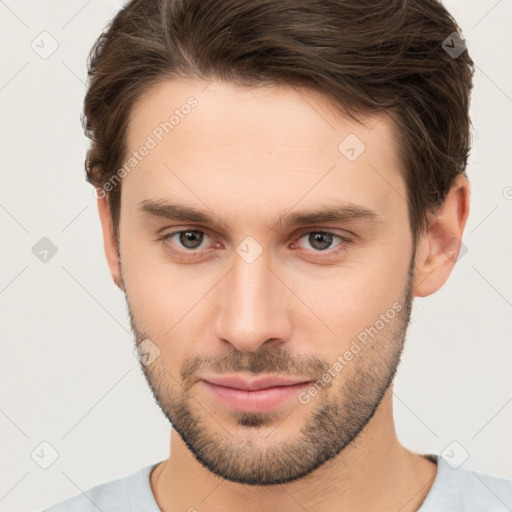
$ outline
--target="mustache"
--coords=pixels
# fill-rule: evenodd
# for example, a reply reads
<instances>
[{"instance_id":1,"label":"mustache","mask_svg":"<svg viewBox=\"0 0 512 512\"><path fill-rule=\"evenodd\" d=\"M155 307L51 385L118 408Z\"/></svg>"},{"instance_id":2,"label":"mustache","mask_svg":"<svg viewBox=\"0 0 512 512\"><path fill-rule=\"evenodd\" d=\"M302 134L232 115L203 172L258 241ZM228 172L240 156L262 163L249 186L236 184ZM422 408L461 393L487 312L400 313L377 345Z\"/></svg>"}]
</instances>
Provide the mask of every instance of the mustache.
<instances>
[{"instance_id":1,"label":"mustache","mask_svg":"<svg viewBox=\"0 0 512 512\"><path fill-rule=\"evenodd\" d=\"M246 372L253 374L276 374L294 376L310 375L312 379L325 373L329 367L327 362L312 355L297 354L287 349L267 349L249 353L234 349L218 354L198 355L188 358L182 368L180 375L183 382L190 381L197 374L201 372L220 374Z\"/></svg>"}]
</instances>

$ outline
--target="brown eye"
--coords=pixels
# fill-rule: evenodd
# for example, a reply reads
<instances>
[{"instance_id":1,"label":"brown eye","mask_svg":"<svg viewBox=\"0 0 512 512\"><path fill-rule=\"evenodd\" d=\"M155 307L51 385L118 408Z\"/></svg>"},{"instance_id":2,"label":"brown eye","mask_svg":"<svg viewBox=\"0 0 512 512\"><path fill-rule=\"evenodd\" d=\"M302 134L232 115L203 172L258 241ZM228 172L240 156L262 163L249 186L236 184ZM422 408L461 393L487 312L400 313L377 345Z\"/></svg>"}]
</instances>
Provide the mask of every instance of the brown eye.
<instances>
[{"instance_id":1,"label":"brown eye","mask_svg":"<svg viewBox=\"0 0 512 512\"><path fill-rule=\"evenodd\" d=\"M163 235L160 240L164 243L165 247L174 254L190 257L196 257L201 255L206 251L203 251L204 247L200 247L203 242L205 237L205 233L199 230L188 229L177 231Z\"/></svg>"},{"instance_id":2,"label":"brown eye","mask_svg":"<svg viewBox=\"0 0 512 512\"><path fill-rule=\"evenodd\" d=\"M175 233L179 235L179 241L182 246L188 249L196 249L200 246L202 242L205 234L200 231L194 230L188 230Z\"/></svg>"},{"instance_id":3,"label":"brown eye","mask_svg":"<svg viewBox=\"0 0 512 512\"><path fill-rule=\"evenodd\" d=\"M313 232L309 234L308 241L314 249L321 250L328 249L331 244L332 246L333 236L331 233L319 232Z\"/></svg>"},{"instance_id":4,"label":"brown eye","mask_svg":"<svg viewBox=\"0 0 512 512\"><path fill-rule=\"evenodd\" d=\"M310 231L308 232L303 232L298 241L297 245L311 255L316 256L333 256L347 249L352 240L344 236L328 231ZM304 239L308 241L305 247L301 241ZM337 243L333 243L337 240Z\"/></svg>"}]
</instances>

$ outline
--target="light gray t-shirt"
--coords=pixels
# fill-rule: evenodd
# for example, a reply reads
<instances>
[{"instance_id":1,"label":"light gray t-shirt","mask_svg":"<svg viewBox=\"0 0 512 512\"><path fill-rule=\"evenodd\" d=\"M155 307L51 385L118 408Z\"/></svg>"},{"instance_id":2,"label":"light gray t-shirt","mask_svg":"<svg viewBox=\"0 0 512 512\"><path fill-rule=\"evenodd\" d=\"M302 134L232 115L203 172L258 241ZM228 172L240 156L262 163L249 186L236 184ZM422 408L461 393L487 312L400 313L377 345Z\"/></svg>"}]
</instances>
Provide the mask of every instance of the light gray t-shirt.
<instances>
[{"instance_id":1,"label":"light gray t-shirt","mask_svg":"<svg viewBox=\"0 0 512 512\"><path fill-rule=\"evenodd\" d=\"M455 469L442 457L435 455L426 455L438 465L437 472L433 485L418 512L512 512L512 481L471 471L460 467ZM42 512L120 512L161 512L151 491L149 475L158 462L140 469L130 476L95 486L83 493L61 502L47 509Z\"/></svg>"}]
</instances>

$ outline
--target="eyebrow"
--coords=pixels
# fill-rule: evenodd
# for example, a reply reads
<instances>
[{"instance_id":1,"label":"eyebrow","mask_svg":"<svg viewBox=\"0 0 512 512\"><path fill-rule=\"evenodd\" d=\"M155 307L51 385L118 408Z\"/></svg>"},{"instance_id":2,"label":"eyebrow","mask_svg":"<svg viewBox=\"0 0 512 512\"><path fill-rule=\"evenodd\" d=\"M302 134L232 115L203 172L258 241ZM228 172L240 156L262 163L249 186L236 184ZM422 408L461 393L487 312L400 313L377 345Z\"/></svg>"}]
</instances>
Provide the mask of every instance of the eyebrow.
<instances>
[{"instance_id":1,"label":"eyebrow","mask_svg":"<svg viewBox=\"0 0 512 512\"><path fill-rule=\"evenodd\" d=\"M361 220L373 223L379 223L384 221L377 212L367 207L350 203L340 203L336 204L328 204L317 210L303 210L281 214L274 225L289 227L294 227L312 224ZM220 219L217 215L188 206L163 200L146 199L138 203L138 211L143 215L158 218L164 218L170 220L178 220L188 222L195 222L213 226L219 224L226 226L225 222Z\"/></svg>"}]
</instances>

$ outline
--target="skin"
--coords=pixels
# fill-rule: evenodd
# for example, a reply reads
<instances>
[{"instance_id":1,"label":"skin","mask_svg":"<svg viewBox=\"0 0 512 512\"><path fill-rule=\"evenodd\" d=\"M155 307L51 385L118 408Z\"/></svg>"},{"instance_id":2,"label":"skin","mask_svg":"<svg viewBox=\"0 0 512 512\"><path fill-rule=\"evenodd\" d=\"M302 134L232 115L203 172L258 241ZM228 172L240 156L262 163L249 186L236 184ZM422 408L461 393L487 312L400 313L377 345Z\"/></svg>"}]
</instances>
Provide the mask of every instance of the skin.
<instances>
[{"instance_id":1,"label":"skin","mask_svg":"<svg viewBox=\"0 0 512 512\"><path fill-rule=\"evenodd\" d=\"M125 293L137 346L147 339L161 351L151 365L140 364L156 400L171 423L170 456L153 470L149 481L160 509L166 512L191 510L226 511L416 511L430 490L437 468L435 463L403 447L396 436L392 406L392 381L400 360L413 298L433 294L448 280L459 250L452 240L461 240L469 211L469 184L463 175L456 178L443 204L430 217L430 226L414 247L407 211L406 188L396 150L396 136L391 118L385 114L364 117L364 126L341 115L319 93L283 86L271 88L241 88L228 83L168 80L147 91L132 109L127 140L130 153L141 146L154 129L193 95L199 103L123 178L119 237L116 241L106 198L98 200L106 254L113 280ZM220 374L301 376L317 381L349 350L359 334L392 309L394 304L402 307L335 375L307 404L294 398L270 412L249 414L235 411L217 401L200 380L205 374ZM292 227L277 225L278 216L298 210L317 210L330 202L348 202L375 210L379 220L357 219ZM175 201L219 217L214 225L155 217L140 212L140 203L146 199ZM337 148L347 134L355 134L367 147L355 161L349 161ZM254 256L255 247L242 244L248 235L256 241L262 253L250 264L236 251L240 244ZM202 241L189 242L178 234L163 241L161 235L192 229L203 233ZM335 237L314 241L319 230L350 238L351 242L334 255L341 242ZM183 253L179 256L170 252L170 246Z\"/></svg>"}]
</instances>

